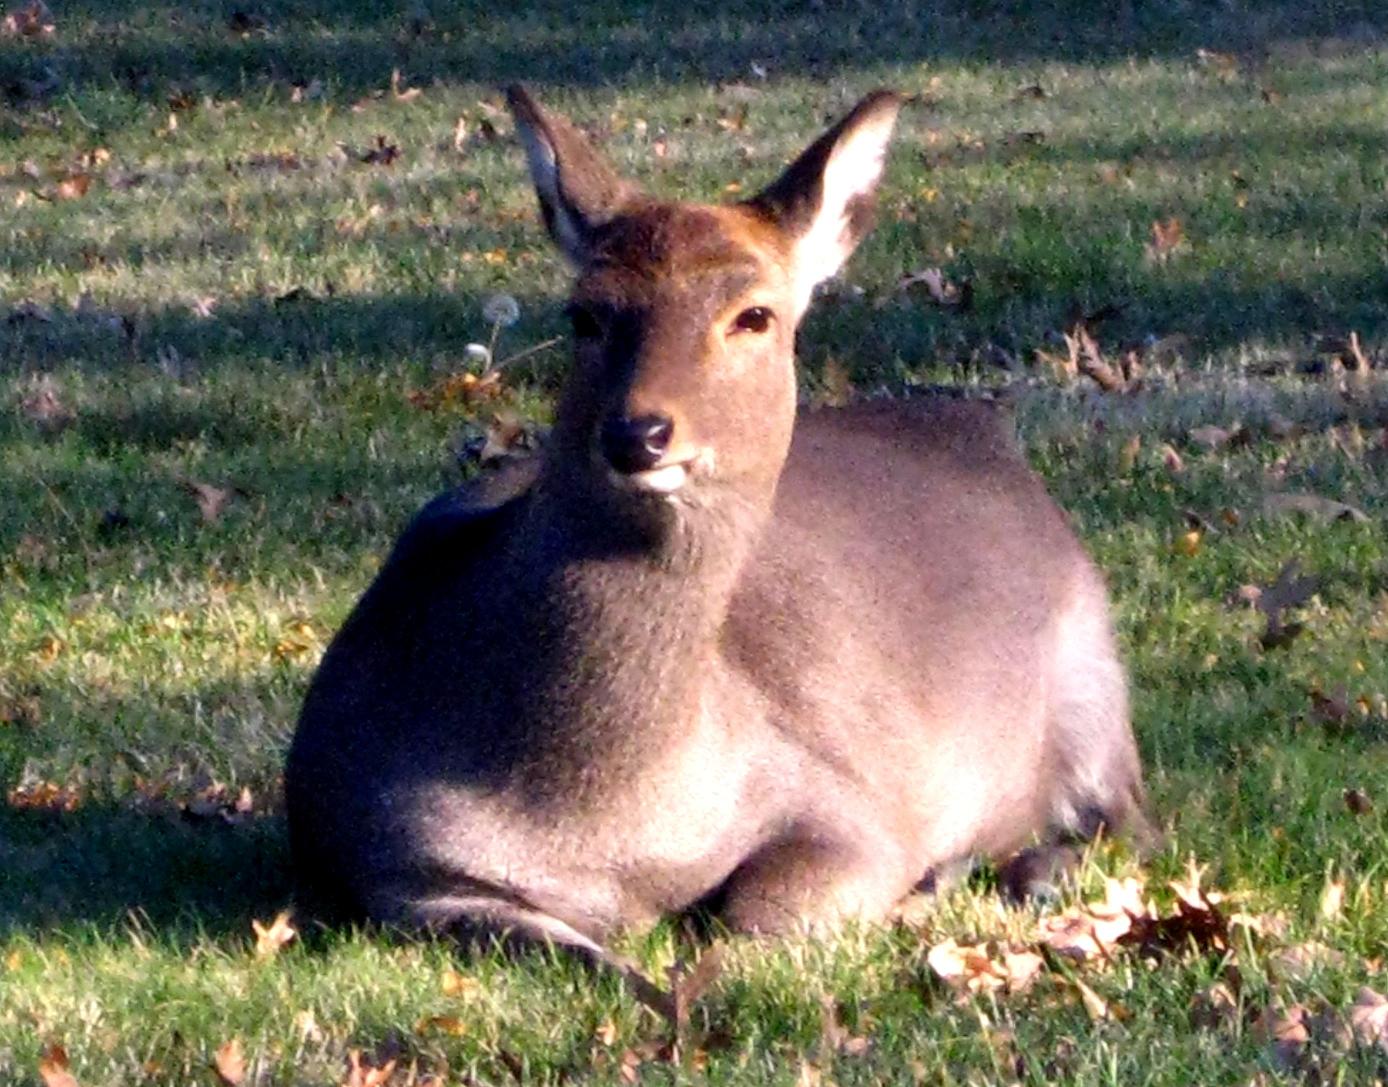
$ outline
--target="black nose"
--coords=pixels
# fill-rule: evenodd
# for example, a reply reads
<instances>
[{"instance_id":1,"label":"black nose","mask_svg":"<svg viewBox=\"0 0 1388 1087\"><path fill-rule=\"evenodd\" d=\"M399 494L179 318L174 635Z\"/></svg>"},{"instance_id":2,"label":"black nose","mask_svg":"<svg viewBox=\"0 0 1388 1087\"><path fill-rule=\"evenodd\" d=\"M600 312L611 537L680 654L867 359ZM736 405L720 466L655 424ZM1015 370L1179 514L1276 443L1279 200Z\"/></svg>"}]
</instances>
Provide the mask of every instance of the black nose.
<instances>
[{"instance_id":1,"label":"black nose","mask_svg":"<svg viewBox=\"0 0 1388 1087\"><path fill-rule=\"evenodd\" d=\"M673 430L673 422L669 417L661 415L643 415L632 418L624 417L609 418L602 428L601 441L603 453L610 465L617 471L628 474L648 470L654 467L668 450Z\"/></svg>"}]
</instances>

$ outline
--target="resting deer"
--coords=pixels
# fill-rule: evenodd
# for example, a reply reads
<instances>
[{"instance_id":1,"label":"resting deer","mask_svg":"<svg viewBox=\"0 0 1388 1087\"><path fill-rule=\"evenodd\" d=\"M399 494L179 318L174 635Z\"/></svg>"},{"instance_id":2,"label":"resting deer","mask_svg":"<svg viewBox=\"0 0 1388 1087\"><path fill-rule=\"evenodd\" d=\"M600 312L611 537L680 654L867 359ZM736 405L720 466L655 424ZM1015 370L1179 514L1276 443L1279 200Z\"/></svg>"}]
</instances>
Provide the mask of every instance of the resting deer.
<instances>
[{"instance_id":1,"label":"resting deer","mask_svg":"<svg viewBox=\"0 0 1388 1087\"><path fill-rule=\"evenodd\" d=\"M726 207L657 201L619 177L572 125L515 88L508 93L547 229L578 272L570 304L576 356L543 454L439 497L418 515L328 651L308 696L288 761L286 789L295 866L310 903L390 923L513 933L595 949L608 933L708 902L732 930L771 933L881 917L928 875L974 855L1004 859L1032 843L1119 827L1140 814L1140 773L1102 579L988 405L905 401L797 413L793 337L817 283L836 272L862 237L901 99L887 91L868 96L756 198Z\"/></svg>"}]
</instances>

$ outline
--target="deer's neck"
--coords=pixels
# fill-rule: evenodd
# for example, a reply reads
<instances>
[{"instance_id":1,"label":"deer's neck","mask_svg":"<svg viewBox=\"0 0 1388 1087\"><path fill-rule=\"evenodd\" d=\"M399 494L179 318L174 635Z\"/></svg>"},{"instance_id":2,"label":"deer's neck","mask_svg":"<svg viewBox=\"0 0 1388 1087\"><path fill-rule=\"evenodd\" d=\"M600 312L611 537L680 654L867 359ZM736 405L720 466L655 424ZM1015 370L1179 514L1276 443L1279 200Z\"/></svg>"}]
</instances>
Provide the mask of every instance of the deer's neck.
<instances>
[{"instance_id":1,"label":"deer's neck","mask_svg":"<svg viewBox=\"0 0 1388 1087\"><path fill-rule=\"evenodd\" d=\"M730 599L762 528L758 507L729 498L727 503L682 505L603 500L541 478L525 529L524 568L526 616L517 618L540 663L522 695L521 727L526 734L518 748L543 761L545 774L553 774L557 766L592 767L595 749L609 754L600 764L634 769L665 751L697 723Z\"/></svg>"}]
</instances>

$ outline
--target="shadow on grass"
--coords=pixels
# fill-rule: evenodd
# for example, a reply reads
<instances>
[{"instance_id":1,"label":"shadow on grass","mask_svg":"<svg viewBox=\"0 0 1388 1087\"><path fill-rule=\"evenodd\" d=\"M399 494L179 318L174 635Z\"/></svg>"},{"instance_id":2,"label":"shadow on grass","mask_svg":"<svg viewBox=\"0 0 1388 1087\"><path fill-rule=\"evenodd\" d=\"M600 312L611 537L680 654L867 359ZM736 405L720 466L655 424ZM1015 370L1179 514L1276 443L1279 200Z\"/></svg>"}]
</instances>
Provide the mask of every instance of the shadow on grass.
<instances>
[{"instance_id":1,"label":"shadow on grass","mask_svg":"<svg viewBox=\"0 0 1388 1087\"><path fill-rule=\"evenodd\" d=\"M508 6L371 4L361 0L201 6L82 0L63 6L54 42L36 49L22 43L0 46L0 86L14 85L48 62L76 95L123 87L140 97L163 99L170 83L221 96L244 96L267 84L326 80L334 92L354 95L384 86L393 68L403 68L412 80L500 84L519 79L570 86L746 79L754 63L780 74L825 78L897 64L949 58L988 63L1100 60L1131 55L1188 54L1200 46L1223 50L1253 50L1271 41L1336 39L1348 50L1375 45L1388 27L1381 5L1368 0L1319 0L1231 3L1221 0L927 0L753 3L748 0L657 0L652 4L617 0L584 6L581 17L560 0L537 0Z\"/></svg>"},{"instance_id":2,"label":"shadow on grass","mask_svg":"<svg viewBox=\"0 0 1388 1087\"><path fill-rule=\"evenodd\" d=\"M291 894L287 840L281 818L259 817L235 826L212 819L189 821L177 814L148 814L109 804L95 804L67 813L0 810L0 934L20 932L33 935L90 924L104 930L127 923L148 924L164 934L191 939L201 935L250 937L249 918L266 920L289 904Z\"/></svg>"}]
</instances>

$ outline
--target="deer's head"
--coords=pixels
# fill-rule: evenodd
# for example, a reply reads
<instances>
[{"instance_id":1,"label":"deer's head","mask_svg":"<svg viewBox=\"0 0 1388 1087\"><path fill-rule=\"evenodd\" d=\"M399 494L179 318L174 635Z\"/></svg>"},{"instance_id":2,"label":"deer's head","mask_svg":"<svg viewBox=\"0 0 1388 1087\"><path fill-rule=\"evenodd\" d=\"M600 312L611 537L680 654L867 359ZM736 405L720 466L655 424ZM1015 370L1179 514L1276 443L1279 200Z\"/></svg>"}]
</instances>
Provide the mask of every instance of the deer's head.
<instances>
[{"instance_id":1,"label":"deer's head","mask_svg":"<svg viewBox=\"0 0 1388 1087\"><path fill-rule=\"evenodd\" d=\"M697 495L722 486L769 498L784 461L795 416L794 335L816 284L837 271L869 229L873 199L901 99L890 91L871 94L799 156L774 183L751 200L723 207L654 200L619 175L568 120L543 110L521 87L508 92L547 229L578 273L569 308L576 347L575 367L555 420L555 449L587 485L637 500L697 501Z\"/></svg>"}]
</instances>

